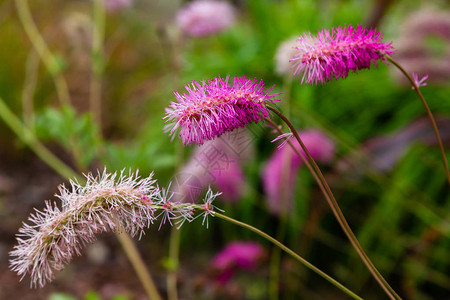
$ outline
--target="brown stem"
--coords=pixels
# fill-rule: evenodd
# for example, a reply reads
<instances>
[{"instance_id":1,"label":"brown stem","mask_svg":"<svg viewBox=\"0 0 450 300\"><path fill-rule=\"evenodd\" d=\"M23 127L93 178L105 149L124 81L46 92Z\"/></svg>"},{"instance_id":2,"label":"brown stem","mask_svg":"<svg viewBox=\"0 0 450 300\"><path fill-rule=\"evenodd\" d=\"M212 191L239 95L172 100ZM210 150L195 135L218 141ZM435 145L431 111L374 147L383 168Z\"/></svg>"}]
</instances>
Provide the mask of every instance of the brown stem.
<instances>
[{"instance_id":1,"label":"brown stem","mask_svg":"<svg viewBox=\"0 0 450 300\"><path fill-rule=\"evenodd\" d=\"M328 184L318 166L310 154L291 122L280 112L276 108L269 106L266 107L273 112L283 120L289 128L299 143L302 149L306 155L314 171L312 174L317 174L314 177L320 181L322 186L321 191L323 192L326 199L338 222L354 248L370 272L389 297L393 300L402 298L396 293L379 272L369 258L362 247L351 229L342 212Z\"/></svg>"},{"instance_id":2,"label":"brown stem","mask_svg":"<svg viewBox=\"0 0 450 300\"><path fill-rule=\"evenodd\" d=\"M450 186L450 171L448 166L448 162L446 157L444 148L435 119L430 109L417 84L407 71L396 61L390 56L386 55L387 59L401 71L410 82L413 86L425 109L432 125L439 147L441 156L445 171L448 183Z\"/></svg>"}]
</instances>

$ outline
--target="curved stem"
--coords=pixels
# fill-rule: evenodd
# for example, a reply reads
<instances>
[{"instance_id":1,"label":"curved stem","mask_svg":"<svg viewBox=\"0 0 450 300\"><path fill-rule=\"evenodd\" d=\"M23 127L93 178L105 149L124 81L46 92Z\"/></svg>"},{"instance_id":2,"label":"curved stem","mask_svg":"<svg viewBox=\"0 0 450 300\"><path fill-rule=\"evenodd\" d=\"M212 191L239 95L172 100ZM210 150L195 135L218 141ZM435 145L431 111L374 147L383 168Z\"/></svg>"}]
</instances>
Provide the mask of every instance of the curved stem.
<instances>
[{"instance_id":1,"label":"curved stem","mask_svg":"<svg viewBox=\"0 0 450 300\"><path fill-rule=\"evenodd\" d=\"M450 186L450 171L448 166L448 162L446 157L444 148L435 119L430 109L417 84L414 80L404 68L396 61L390 56L386 55L387 59L401 71L410 82L413 86L425 109L432 125L439 147L441 156L445 171L448 182Z\"/></svg>"},{"instance_id":2,"label":"curved stem","mask_svg":"<svg viewBox=\"0 0 450 300\"><path fill-rule=\"evenodd\" d=\"M354 299L363 299L354 293L337 281L316 267L284 245L277 240L267 234L256 228L248 224L239 221L225 215L221 214L217 212L214 212L214 216L216 216L224 220L234 224L252 231L265 239L281 249L287 253L299 262L325 279Z\"/></svg>"},{"instance_id":3,"label":"curved stem","mask_svg":"<svg viewBox=\"0 0 450 300\"><path fill-rule=\"evenodd\" d=\"M0 117L13 132L18 136L20 140L30 148L37 156L60 175L65 178L76 177L77 173L75 172L62 161L47 149L36 137L31 130L29 130L9 108L5 103L1 97L0 99Z\"/></svg>"},{"instance_id":4,"label":"curved stem","mask_svg":"<svg viewBox=\"0 0 450 300\"><path fill-rule=\"evenodd\" d=\"M8 107L0 96L0 117L6 124L19 138L24 143L43 161L56 172L64 178L75 178L79 175L73 170L41 144L34 134L20 121ZM150 299L161 299L161 298L154 287L150 273L146 267L144 262L135 247L130 237L124 233L121 237L119 233L116 233L127 256L131 262L142 284L146 290Z\"/></svg>"},{"instance_id":5,"label":"curved stem","mask_svg":"<svg viewBox=\"0 0 450 300\"><path fill-rule=\"evenodd\" d=\"M344 232L347 236L352 245L368 269L386 293L391 299L401 299L401 297L396 293L379 272L369 258L360 244L345 218L329 186L318 166L312 157L292 124L284 115L275 108L270 106L266 107L273 112L285 122L299 143L302 149L306 155L319 180L323 186L322 192L323 192L332 211Z\"/></svg>"},{"instance_id":6,"label":"curved stem","mask_svg":"<svg viewBox=\"0 0 450 300\"><path fill-rule=\"evenodd\" d=\"M58 64L57 60L48 48L43 38L39 32L32 18L27 0L16 0L15 2L19 18L26 33L36 51L45 65L48 71L51 75L54 81L59 100L60 100L61 104L70 104L70 97L67 85L65 80L61 73L61 69Z\"/></svg>"}]
</instances>

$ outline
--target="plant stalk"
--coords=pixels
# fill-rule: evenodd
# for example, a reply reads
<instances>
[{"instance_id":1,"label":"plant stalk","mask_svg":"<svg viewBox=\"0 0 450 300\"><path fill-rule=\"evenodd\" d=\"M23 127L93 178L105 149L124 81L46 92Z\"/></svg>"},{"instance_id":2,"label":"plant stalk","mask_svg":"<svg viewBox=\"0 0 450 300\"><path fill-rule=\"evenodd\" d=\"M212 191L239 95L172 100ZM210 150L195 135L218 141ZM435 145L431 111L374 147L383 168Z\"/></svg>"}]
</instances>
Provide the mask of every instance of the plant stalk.
<instances>
[{"instance_id":1,"label":"plant stalk","mask_svg":"<svg viewBox=\"0 0 450 300\"><path fill-rule=\"evenodd\" d=\"M236 225L250 230L259 235L268 241L281 249L287 253L291 256L296 260L325 279L345 293L354 299L363 299L337 281L313 265L290 249L281 243L279 241L260 230L248 224L244 223L222 214L215 211L213 215L224 220Z\"/></svg>"},{"instance_id":2,"label":"plant stalk","mask_svg":"<svg viewBox=\"0 0 450 300\"><path fill-rule=\"evenodd\" d=\"M273 112L283 120L289 128L299 143L314 171L323 187L321 189L332 211L344 232L347 236L352 245L368 269L379 284L390 298L391 299L401 299L401 297L396 293L379 272L369 258L360 244L345 218L329 186L318 166L310 154L291 122L280 112L275 108L268 105L267 108Z\"/></svg>"},{"instance_id":3,"label":"plant stalk","mask_svg":"<svg viewBox=\"0 0 450 300\"><path fill-rule=\"evenodd\" d=\"M424 107L426 111L433 128L439 147L441 156L445 171L448 183L450 186L450 171L448 166L448 162L446 157L444 148L435 119L426 101L417 84L408 72L395 60L390 56L386 54L387 60L397 67L410 82L413 86Z\"/></svg>"},{"instance_id":4,"label":"plant stalk","mask_svg":"<svg viewBox=\"0 0 450 300\"><path fill-rule=\"evenodd\" d=\"M66 105L70 104L70 97L66 81L62 75L60 67L57 60L48 48L45 41L39 32L33 20L27 0L15 0L17 10L20 21L24 29L34 48L39 55L53 79L60 103Z\"/></svg>"},{"instance_id":5,"label":"plant stalk","mask_svg":"<svg viewBox=\"0 0 450 300\"><path fill-rule=\"evenodd\" d=\"M6 124L19 138L24 143L43 161L55 171L64 178L75 178L79 175L69 167L62 161L47 149L36 137L14 114L0 97L0 117ZM150 273L146 267L144 261L137 251L133 242L129 236L125 233L116 233L117 236L127 256L135 270L150 299L154 299L158 300L162 299L159 295L152 280Z\"/></svg>"},{"instance_id":6,"label":"plant stalk","mask_svg":"<svg viewBox=\"0 0 450 300\"><path fill-rule=\"evenodd\" d=\"M116 232L116 236L117 236L125 252L140 280L150 300L162 300L161 296L160 296L149 271L148 271L144 262L138 251L136 246L131 238L127 233L123 232Z\"/></svg>"},{"instance_id":7,"label":"plant stalk","mask_svg":"<svg viewBox=\"0 0 450 300\"><path fill-rule=\"evenodd\" d=\"M104 58L103 47L105 31L105 7L104 0L93 0L93 19L94 25L92 45L91 56L91 63L92 67L91 71L90 92L90 109L93 115L94 120L97 122L101 133L102 116L101 111L102 107L102 103L101 99L102 95L102 77L104 66Z\"/></svg>"}]
</instances>

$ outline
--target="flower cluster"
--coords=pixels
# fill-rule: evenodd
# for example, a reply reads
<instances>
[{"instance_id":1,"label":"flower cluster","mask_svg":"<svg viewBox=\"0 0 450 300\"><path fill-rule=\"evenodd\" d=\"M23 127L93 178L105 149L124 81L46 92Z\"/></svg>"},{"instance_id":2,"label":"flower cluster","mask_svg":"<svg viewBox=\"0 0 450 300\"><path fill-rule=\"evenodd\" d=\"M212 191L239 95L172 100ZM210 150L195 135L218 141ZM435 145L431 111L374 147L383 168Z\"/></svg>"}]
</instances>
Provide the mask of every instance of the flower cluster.
<instances>
[{"instance_id":1,"label":"flower cluster","mask_svg":"<svg viewBox=\"0 0 450 300\"><path fill-rule=\"evenodd\" d=\"M169 190L159 188L152 178L152 174L146 178L140 178L137 172L127 176L124 172L111 174L105 171L95 177L91 174L87 175L85 186L71 180L71 190L61 185L59 188L60 194L56 196L62 201L62 208L58 208L55 203L47 202L44 211L38 211L30 216L29 221L33 224L24 224L17 236L18 243L10 254L13 258L10 262L10 268L23 278L29 272L31 277L31 286L43 286L54 278L55 272L64 268L71 260L74 255L81 255L81 249L88 243L94 242L98 233L110 231L124 231L133 236L139 233L140 238L145 229L161 216L161 225L167 222L171 224L175 220L180 227L185 221L191 221L200 216L214 216L214 207L211 202L219 195L209 190L205 197L203 206L191 204L172 202ZM203 212L195 216L196 209Z\"/></svg>"},{"instance_id":2,"label":"flower cluster","mask_svg":"<svg viewBox=\"0 0 450 300\"><path fill-rule=\"evenodd\" d=\"M194 1L187 4L177 13L177 22L180 28L190 36L199 37L206 36L221 32L232 25L235 19L235 12L233 6L227 2L199 0L201 1Z\"/></svg>"},{"instance_id":3,"label":"flower cluster","mask_svg":"<svg viewBox=\"0 0 450 300\"><path fill-rule=\"evenodd\" d=\"M386 63L386 55L392 54L394 50L390 43L382 43L383 35L379 32L373 29L369 30L359 25L355 27L350 25L346 27L333 28L331 31L323 29L319 31L317 37L313 37L310 33L306 33L300 36L297 41L300 46L294 47L298 51L292 59L294 70L294 75L302 75L301 83L307 82L312 84L323 83L333 79L344 78L348 76L349 71L357 72L357 70L370 68L371 63L377 64L378 59Z\"/></svg>"},{"instance_id":4,"label":"flower cluster","mask_svg":"<svg viewBox=\"0 0 450 300\"><path fill-rule=\"evenodd\" d=\"M172 102L166 110L166 115L164 118L167 124L165 130L170 132L172 136L179 130L184 145L195 143L202 145L205 140L209 140L240 127L243 127L249 123L261 121L269 117L269 112L265 105L269 102L278 101L273 97L278 94L269 94L272 88L265 89L263 81L258 81L255 79L249 79L244 76L240 77L235 76L233 86L229 82L229 75L225 78L217 77L211 80L199 82L194 81L189 85L184 86L188 93L181 94L174 92L177 102Z\"/></svg>"}]
</instances>

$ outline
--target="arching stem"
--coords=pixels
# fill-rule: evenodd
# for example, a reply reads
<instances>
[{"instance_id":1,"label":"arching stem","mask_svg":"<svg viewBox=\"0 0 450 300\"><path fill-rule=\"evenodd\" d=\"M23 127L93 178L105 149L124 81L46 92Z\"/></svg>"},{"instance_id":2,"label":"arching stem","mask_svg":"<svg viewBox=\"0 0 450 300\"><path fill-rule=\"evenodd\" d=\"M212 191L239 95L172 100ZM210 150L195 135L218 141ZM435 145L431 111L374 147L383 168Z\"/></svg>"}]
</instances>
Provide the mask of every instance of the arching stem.
<instances>
[{"instance_id":1,"label":"arching stem","mask_svg":"<svg viewBox=\"0 0 450 300\"><path fill-rule=\"evenodd\" d=\"M425 109L432 125L439 147L441 156L445 171L448 183L450 186L450 171L448 166L448 162L446 157L444 148L435 119L425 99L420 90L418 85L408 72L396 61L390 56L386 54L387 60L397 67L410 82L413 86Z\"/></svg>"},{"instance_id":2,"label":"arching stem","mask_svg":"<svg viewBox=\"0 0 450 300\"><path fill-rule=\"evenodd\" d=\"M281 249L308 268L316 273L334 285L341 290L354 299L363 299L337 281L313 265L280 242L262 231L246 223L241 222L230 217L214 211L214 216L222 219L236 225L250 230L259 235L268 241Z\"/></svg>"},{"instance_id":3,"label":"arching stem","mask_svg":"<svg viewBox=\"0 0 450 300\"><path fill-rule=\"evenodd\" d=\"M338 222L354 248L370 272L389 297L394 300L402 298L396 293L379 272L369 258L360 244L345 218L329 186L318 166L310 154L291 122L279 111L275 108L268 105L267 108L273 112L283 120L289 128L300 145L312 167L309 171L313 170L317 177L323 187L321 189L330 207Z\"/></svg>"}]
</instances>

